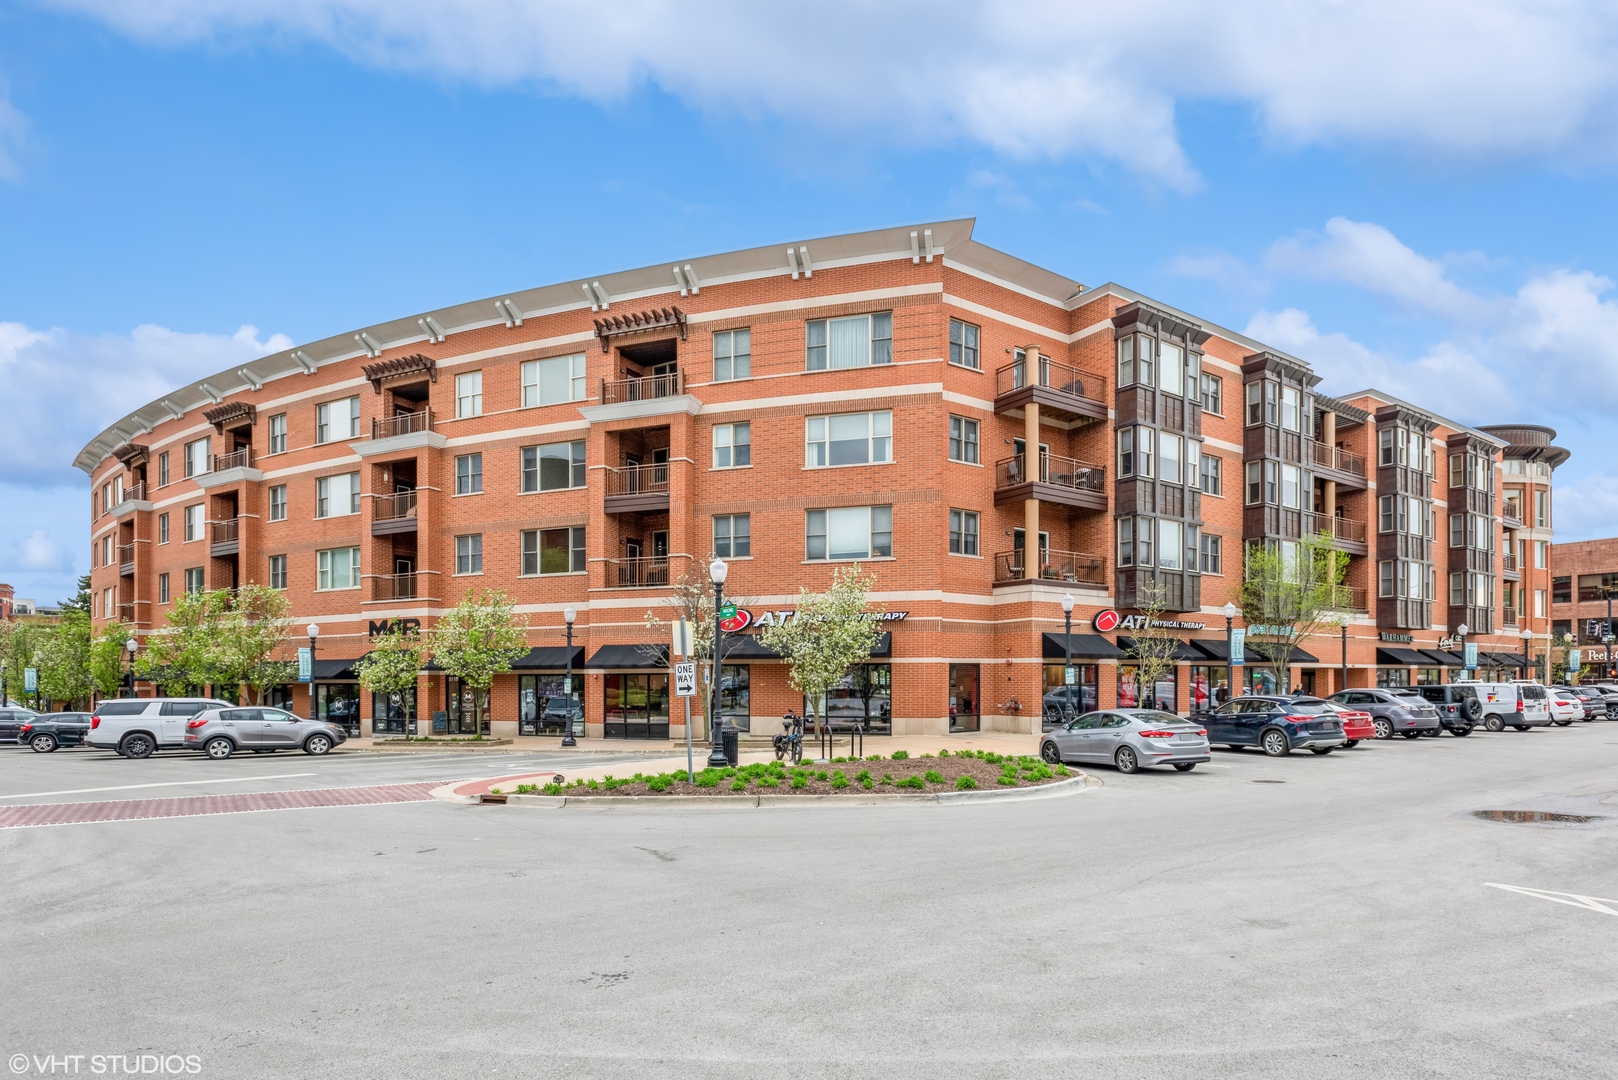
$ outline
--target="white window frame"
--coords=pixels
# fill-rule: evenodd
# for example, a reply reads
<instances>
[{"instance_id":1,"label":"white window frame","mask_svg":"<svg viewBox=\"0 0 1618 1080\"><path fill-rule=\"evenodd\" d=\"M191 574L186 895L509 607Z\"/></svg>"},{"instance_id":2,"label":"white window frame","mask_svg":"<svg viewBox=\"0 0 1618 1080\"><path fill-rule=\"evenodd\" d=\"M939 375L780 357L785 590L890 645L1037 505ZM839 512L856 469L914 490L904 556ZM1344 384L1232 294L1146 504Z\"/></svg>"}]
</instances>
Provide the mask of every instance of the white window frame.
<instances>
[{"instance_id":1,"label":"white window frame","mask_svg":"<svg viewBox=\"0 0 1618 1080\"><path fill-rule=\"evenodd\" d=\"M483 480L482 457L481 451L454 456L454 496L461 496L483 494ZM463 491L463 479L466 483Z\"/></svg>"},{"instance_id":2,"label":"white window frame","mask_svg":"<svg viewBox=\"0 0 1618 1080\"><path fill-rule=\"evenodd\" d=\"M358 471L317 478L315 517L321 519L355 515L360 512L360 474ZM342 490L334 492L333 487L344 488L348 497L344 503ZM343 484L333 485L334 480L341 480ZM341 504L342 508L334 510L334 504Z\"/></svg>"},{"instance_id":3,"label":"white window frame","mask_svg":"<svg viewBox=\"0 0 1618 1080\"><path fill-rule=\"evenodd\" d=\"M205 505L200 503L184 507L183 511L184 533L184 542L188 543L202 540L206 531L205 512Z\"/></svg>"},{"instance_id":4,"label":"white window frame","mask_svg":"<svg viewBox=\"0 0 1618 1080\"><path fill-rule=\"evenodd\" d=\"M750 421L713 425L712 468L716 470L746 468L751 467Z\"/></svg>"},{"instance_id":5,"label":"white window frame","mask_svg":"<svg viewBox=\"0 0 1618 1080\"><path fill-rule=\"evenodd\" d=\"M206 581L204 568L200 567L185 568L185 587L187 595L194 595L206 591Z\"/></svg>"},{"instance_id":6,"label":"white window frame","mask_svg":"<svg viewBox=\"0 0 1618 1080\"><path fill-rule=\"evenodd\" d=\"M893 522L891 505L821 508L806 511L805 528L805 561L821 562L856 561L892 557ZM865 513L865 548L863 554L848 550L833 554L832 545L834 533L832 528L847 529L856 528L859 512ZM879 539L887 536L886 551ZM816 537L820 540L817 554Z\"/></svg>"},{"instance_id":7,"label":"white window frame","mask_svg":"<svg viewBox=\"0 0 1618 1080\"><path fill-rule=\"evenodd\" d=\"M474 576L483 574L483 535L479 534L463 534L455 536L455 565L454 576Z\"/></svg>"},{"instance_id":8,"label":"white window frame","mask_svg":"<svg viewBox=\"0 0 1618 1080\"><path fill-rule=\"evenodd\" d=\"M287 566L288 556L284 554L268 556L268 581L269 587L285 591L288 587L288 573ZM279 584L276 583L279 577Z\"/></svg>"},{"instance_id":9,"label":"white window frame","mask_svg":"<svg viewBox=\"0 0 1618 1080\"><path fill-rule=\"evenodd\" d=\"M268 418L268 454L273 455L285 453L287 449L287 413L273 415Z\"/></svg>"},{"instance_id":10,"label":"white window frame","mask_svg":"<svg viewBox=\"0 0 1618 1080\"><path fill-rule=\"evenodd\" d=\"M561 576L565 574L578 574L586 572L585 526L565 526L560 528L523 530L519 535L520 551L519 576L526 577L549 576ZM567 570L555 571L543 571L542 533L567 532L569 558Z\"/></svg>"},{"instance_id":11,"label":"white window frame","mask_svg":"<svg viewBox=\"0 0 1618 1080\"><path fill-rule=\"evenodd\" d=\"M584 352L523 362L520 371L522 408L533 408L586 400L587 394L586 357ZM555 387L559 371L566 388L566 396L554 396L545 392L548 386ZM479 412L481 416L481 372L478 372Z\"/></svg>"},{"instance_id":12,"label":"white window frame","mask_svg":"<svg viewBox=\"0 0 1618 1080\"><path fill-rule=\"evenodd\" d=\"M949 420L948 457L950 461L976 465L981 463L981 440L980 423L977 419L951 414Z\"/></svg>"},{"instance_id":13,"label":"white window frame","mask_svg":"<svg viewBox=\"0 0 1618 1080\"><path fill-rule=\"evenodd\" d=\"M158 575L158 604L165 605L170 603L170 578L169 573L165 572Z\"/></svg>"},{"instance_id":14,"label":"white window frame","mask_svg":"<svg viewBox=\"0 0 1618 1080\"><path fill-rule=\"evenodd\" d=\"M979 512L953 508L949 509L949 554L973 557L981 557L981 524Z\"/></svg>"},{"instance_id":15,"label":"white window frame","mask_svg":"<svg viewBox=\"0 0 1618 1080\"><path fill-rule=\"evenodd\" d=\"M712 345L713 359L713 382L739 381L750 378L750 326L714 332Z\"/></svg>"},{"instance_id":16,"label":"white window frame","mask_svg":"<svg viewBox=\"0 0 1618 1080\"><path fill-rule=\"evenodd\" d=\"M977 325L951 317L949 329L949 361L952 365L972 370L981 370L981 328Z\"/></svg>"},{"instance_id":17,"label":"white window frame","mask_svg":"<svg viewBox=\"0 0 1618 1080\"><path fill-rule=\"evenodd\" d=\"M751 558L751 526L749 513L714 515L712 519L713 550L718 557L730 559ZM742 527L741 532L737 528L739 523ZM725 525L722 531L721 522Z\"/></svg>"},{"instance_id":18,"label":"white window frame","mask_svg":"<svg viewBox=\"0 0 1618 1080\"><path fill-rule=\"evenodd\" d=\"M211 437L206 437L186 443L184 448L185 462L185 477L190 478L206 474L211 471Z\"/></svg>"},{"instance_id":19,"label":"white window frame","mask_svg":"<svg viewBox=\"0 0 1618 1080\"><path fill-rule=\"evenodd\" d=\"M483 394L482 371L459 373L455 377L455 392L456 410L455 415L457 419L477 417L483 414Z\"/></svg>"},{"instance_id":20,"label":"white window frame","mask_svg":"<svg viewBox=\"0 0 1618 1080\"><path fill-rule=\"evenodd\" d=\"M892 410L867 412L826 414L806 417L805 435L806 441L805 468L836 468L891 463L893 459L892 450ZM862 461L831 463L832 445L857 442L857 439L831 439L831 432L835 421L850 422L864 417L866 432L866 458Z\"/></svg>"},{"instance_id":21,"label":"white window frame","mask_svg":"<svg viewBox=\"0 0 1618 1080\"><path fill-rule=\"evenodd\" d=\"M358 546L317 550L317 591L341 591L361 588L361 550ZM337 584L339 563L349 578L349 584Z\"/></svg>"},{"instance_id":22,"label":"white window frame","mask_svg":"<svg viewBox=\"0 0 1618 1080\"><path fill-rule=\"evenodd\" d=\"M286 520L288 515L287 485L274 485L269 488L268 497L268 520L272 522Z\"/></svg>"},{"instance_id":23,"label":"white window frame","mask_svg":"<svg viewBox=\"0 0 1618 1080\"><path fill-rule=\"evenodd\" d=\"M893 358L892 311L809 320L806 324L806 371L851 369L891 363ZM862 341L858 348L835 356L834 349L846 349L854 345L856 339ZM864 327L862 336L858 328L861 323Z\"/></svg>"},{"instance_id":24,"label":"white window frame","mask_svg":"<svg viewBox=\"0 0 1618 1080\"><path fill-rule=\"evenodd\" d=\"M581 489L587 486L586 440L571 440L565 442L551 443L522 447L519 453L520 477L520 489L523 494ZM562 460L564 455L553 452L560 447L566 447L565 456L568 466L568 485L561 487L545 487L543 483L544 469L543 460Z\"/></svg>"}]
</instances>

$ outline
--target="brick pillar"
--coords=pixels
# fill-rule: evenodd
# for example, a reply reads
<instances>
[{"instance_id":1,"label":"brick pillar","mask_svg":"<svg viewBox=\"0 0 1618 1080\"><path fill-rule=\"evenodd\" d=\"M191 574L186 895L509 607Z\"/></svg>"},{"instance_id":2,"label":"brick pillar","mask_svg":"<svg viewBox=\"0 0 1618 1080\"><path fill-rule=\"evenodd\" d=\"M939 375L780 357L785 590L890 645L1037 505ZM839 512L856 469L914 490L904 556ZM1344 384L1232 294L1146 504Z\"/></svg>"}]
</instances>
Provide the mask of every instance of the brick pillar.
<instances>
[{"instance_id":1,"label":"brick pillar","mask_svg":"<svg viewBox=\"0 0 1618 1080\"><path fill-rule=\"evenodd\" d=\"M1037 403L1030 401L1025 408L1025 453L1023 467L1025 479L1036 482L1040 479L1040 411ZM1039 560L1040 509L1038 499L1030 498L1025 501L1025 555L1024 576L1028 579L1036 579L1040 573ZM1038 384L1040 357L1037 347L1030 346L1026 349L1024 362L1025 384L1033 386Z\"/></svg>"},{"instance_id":2,"label":"brick pillar","mask_svg":"<svg viewBox=\"0 0 1618 1080\"><path fill-rule=\"evenodd\" d=\"M676 580L684 573L699 574L711 546L711 539L695 524L691 511L698 467L707 464L699 457L694 417L681 412L670 417L669 476L670 511L668 521L670 555L689 554L691 560L670 560L670 581Z\"/></svg>"}]
</instances>

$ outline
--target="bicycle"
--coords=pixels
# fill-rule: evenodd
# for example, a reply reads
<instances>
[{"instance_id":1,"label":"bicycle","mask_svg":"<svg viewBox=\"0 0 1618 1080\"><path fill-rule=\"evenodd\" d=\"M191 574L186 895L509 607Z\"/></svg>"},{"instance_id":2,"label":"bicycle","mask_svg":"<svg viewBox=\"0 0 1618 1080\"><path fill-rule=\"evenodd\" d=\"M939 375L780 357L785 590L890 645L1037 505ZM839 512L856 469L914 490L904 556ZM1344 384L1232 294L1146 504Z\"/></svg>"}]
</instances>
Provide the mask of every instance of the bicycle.
<instances>
[{"instance_id":1,"label":"bicycle","mask_svg":"<svg viewBox=\"0 0 1618 1080\"><path fill-rule=\"evenodd\" d=\"M773 736L772 744L777 762L790 756L791 762L795 765L801 762L803 752L804 718L789 711L783 715L784 733Z\"/></svg>"}]
</instances>

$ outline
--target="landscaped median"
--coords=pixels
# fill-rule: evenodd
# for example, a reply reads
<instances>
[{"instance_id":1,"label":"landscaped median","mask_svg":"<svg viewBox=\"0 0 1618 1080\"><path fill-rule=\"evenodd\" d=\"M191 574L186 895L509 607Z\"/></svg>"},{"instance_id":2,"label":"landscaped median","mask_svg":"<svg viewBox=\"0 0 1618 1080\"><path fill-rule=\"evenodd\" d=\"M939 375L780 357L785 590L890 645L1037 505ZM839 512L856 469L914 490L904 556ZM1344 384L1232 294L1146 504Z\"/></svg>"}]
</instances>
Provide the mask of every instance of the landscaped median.
<instances>
[{"instance_id":1,"label":"landscaped median","mask_svg":"<svg viewBox=\"0 0 1618 1080\"><path fill-rule=\"evenodd\" d=\"M1080 773L1030 757L965 750L913 757L901 750L890 757L834 758L829 763L794 765L773 761L723 768L704 768L691 783L685 770L568 780L551 774L506 778L475 793L462 786L442 796L453 801L541 806L650 804L671 802L740 805L788 804L801 801L846 802L952 801L1050 789L1052 794L1082 791L1086 778Z\"/></svg>"}]
</instances>

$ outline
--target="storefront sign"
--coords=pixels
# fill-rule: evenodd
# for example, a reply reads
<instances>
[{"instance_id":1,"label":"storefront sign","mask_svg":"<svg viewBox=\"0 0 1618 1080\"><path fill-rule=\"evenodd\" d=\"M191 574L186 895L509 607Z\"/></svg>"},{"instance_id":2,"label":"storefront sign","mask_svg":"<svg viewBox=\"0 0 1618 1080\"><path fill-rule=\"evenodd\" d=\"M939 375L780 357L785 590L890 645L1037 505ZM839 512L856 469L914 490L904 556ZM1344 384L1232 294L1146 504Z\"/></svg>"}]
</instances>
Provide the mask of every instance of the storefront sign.
<instances>
[{"instance_id":1,"label":"storefront sign","mask_svg":"<svg viewBox=\"0 0 1618 1080\"><path fill-rule=\"evenodd\" d=\"M746 609L739 609L732 605L726 605L720 609L720 617L719 628L726 633L738 633L752 623L752 614Z\"/></svg>"},{"instance_id":2,"label":"storefront sign","mask_svg":"<svg viewBox=\"0 0 1618 1080\"><path fill-rule=\"evenodd\" d=\"M1092 621L1094 627L1098 632L1105 633L1110 632L1118 628L1121 617L1117 611L1110 609L1104 609L1096 614Z\"/></svg>"},{"instance_id":3,"label":"storefront sign","mask_svg":"<svg viewBox=\"0 0 1618 1080\"><path fill-rule=\"evenodd\" d=\"M1437 648L1441 650L1448 650L1454 648L1457 643L1456 637L1446 636L1440 638L1437 643Z\"/></svg>"},{"instance_id":4,"label":"storefront sign","mask_svg":"<svg viewBox=\"0 0 1618 1080\"><path fill-rule=\"evenodd\" d=\"M745 609L737 609L737 617L748 619L741 626L752 624L761 627L766 626L783 625L796 616L796 609L789 609L764 612L755 617ZM867 612L867 618L878 621L904 621L907 617L908 611Z\"/></svg>"},{"instance_id":5,"label":"storefront sign","mask_svg":"<svg viewBox=\"0 0 1618 1080\"><path fill-rule=\"evenodd\" d=\"M312 651L309 647L298 648L298 682L312 682Z\"/></svg>"},{"instance_id":6,"label":"storefront sign","mask_svg":"<svg viewBox=\"0 0 1618 1080\"><path fill-rule=\"evenodd\" d=\"M372 639L391 633L399 633L405 635L419 634L421 627L421 620L417 618L397 618L389 620L368 620L368 637Z\"/></svg>"},{"instance_id":7,"label":"storefront sign","mask_svg":"<svg viewBox=\"0 0 1618 1080\"><path fill-rule=\"evenodd\" d=\"M1474 642L1465 644L1463 661L1465 669L1474 671L1477 667L1478 657L1478 645Z\"/></svg>"},{"instance_id":8,"label":"storefront sign","mask_svg":"<svg viewBox=\"0 0 1618 1080\"><path fill-rule=\"evenodd\" d=\"M1392 633L1388 632L1380 632L1379 637L1381 641L1396 643L1413 643L1413 635Z\"/></svg>"},{"instance_id":9,"label":"storefront sign","mask_svg":"<svg viewBox=\"0 0 1618 1080\"><path fill-rule=\"evenodd\" d=\"M1124 631L1140 630L1149 628L1196 630L1204 629L1206 624L1202 622L1154 619L1150 620L1144 615L1121 616L1116 623L1117 629ZM1097 629L1100 629L1098 616Z\"/></svg>"},{"instance_id":10,"label":"storefront sign","mask_svg":"<svg viewBox=\"0 0 1618 1080\"><path fill-rule=\"evenodd\" d=\"M1245 666L1245 637L1246 631L1242 629L1231 629L1230 634L1229 650L1230 656L1230 665L1235 666Z\"/></svg>"}]
</instances>

